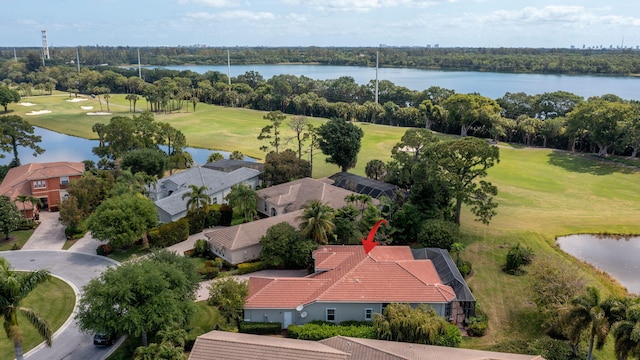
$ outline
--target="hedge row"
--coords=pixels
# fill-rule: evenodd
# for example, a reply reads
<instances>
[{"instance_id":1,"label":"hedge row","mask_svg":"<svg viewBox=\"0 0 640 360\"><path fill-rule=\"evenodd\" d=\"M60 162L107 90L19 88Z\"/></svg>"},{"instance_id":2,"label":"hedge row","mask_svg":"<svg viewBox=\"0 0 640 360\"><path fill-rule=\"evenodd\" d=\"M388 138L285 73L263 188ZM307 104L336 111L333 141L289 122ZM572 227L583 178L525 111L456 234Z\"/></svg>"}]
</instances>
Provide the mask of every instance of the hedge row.
<instances>
[{"instance_id":1,"label":"hedge row","mask_svg":"<svg viewBox=\"0 0 640 360\"><path fill-rule=\"evenodd\" d=\"M241 275L254 272L265 269L266 267L264 263L260 261L255 261L257 262L247 263L242 263L237 265L238 270L237 271L237 275Z\"/></svg>"},{"instance_id":2,"label":"hedge row","mask_svg":"<svg viewBox=\"0 0 640 360\"><path fill-rule=\"evenodd\" d=\"M290 325L288 328L288 337L297 339L317 341L340 335L350 337L372 339L376 339L376 333L374 327L371 325L350 325L346 326L327 324L308 323L304 325Z\"/></svg>"},{"instance_id":3,"label":"hedge row","mask_svg":"<svg viewBox=\"0 0 640 360\"><path fill-rule=\"evenodd\" d=\"M269 323L263 322L241 322L240 325L239 332L244 333L260 335L265 335L280 334L282 331L282 324L278 322Z\"/></svg>"},{"instance_id":4,"label":"hedge row","mask_svg":"<svg viewBox=\"0 0 640 360\"><path fill-rule=\"evenodd\" d=\"M189 219L184 218L175 222L167 223L160 226L159 228L150 230L148 236L150 246L153 247L164 248L186 240L188 239L189 233Z\"/></svg>"}]
</instances>

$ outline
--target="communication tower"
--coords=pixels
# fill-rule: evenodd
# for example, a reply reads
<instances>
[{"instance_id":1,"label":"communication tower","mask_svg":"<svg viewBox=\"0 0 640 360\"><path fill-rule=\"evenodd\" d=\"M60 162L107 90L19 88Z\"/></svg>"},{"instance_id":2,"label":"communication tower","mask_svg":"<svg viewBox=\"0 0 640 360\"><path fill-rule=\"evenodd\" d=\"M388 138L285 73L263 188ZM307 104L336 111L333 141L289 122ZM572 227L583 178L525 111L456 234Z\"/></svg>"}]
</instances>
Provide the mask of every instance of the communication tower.
<instances>
[{"instance_id":1,"label":"communication tower","mask_svg":"<svg viewBox=\"0 0 640 360\"><path fill-rule=\"evenodd\" d=\"M50 59L48 43L47 39L46 30L44 29L41 30L42 38L42 43L43 59Z\"/></svg>"}]
</instances>

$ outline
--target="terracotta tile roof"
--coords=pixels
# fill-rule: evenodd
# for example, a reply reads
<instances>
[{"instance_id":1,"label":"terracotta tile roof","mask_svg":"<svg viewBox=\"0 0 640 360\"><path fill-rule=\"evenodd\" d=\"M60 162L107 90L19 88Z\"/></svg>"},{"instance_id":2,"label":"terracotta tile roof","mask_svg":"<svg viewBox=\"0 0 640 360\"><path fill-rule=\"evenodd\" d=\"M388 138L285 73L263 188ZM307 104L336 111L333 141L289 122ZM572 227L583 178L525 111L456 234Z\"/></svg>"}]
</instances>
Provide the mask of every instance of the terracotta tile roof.
<instances>
[{"instance_id":1,"label":"terracotta tile roof","mask_svg":"<svg viewBox=\"0 0 640 360\"><path fill-rule=\"evenodd\" d=\"M533 355L525 355L446 347L416 344L393 341L375 340L337 336L331 338L319 341L323 344L341 350L350 354L350 360L368 360L372 359L381 360L544 360L541 356Z\"/></svg>"},{"instance_id":2,"label":"terracotta tile roof","mask_svg":"<svg viewBox=\"0 0 640 360\"><path fill-rule=\"evenodd\" d=\"M64 176L78 176L84 174L85 165L81 162L50 162L48 163L32 163L12 168L8 171L0 186L0 194L8 196L13 200L19 195L24 194L32 195L30 182L33 180L43 180L51 178L58 178Z\"/></svg>"},{"instance_id":3,"label":"terracotta tile roof","mask_svg":"<svg viewBox=\"0 0 640 360\"><path fill-rule=\"evenodd\" d=\"M308 304L314 302L330 302L389 303L393 302L412 303L447 303L455 300L455 291L449 286L443 285L432 262L428 260L414 260L409 247L379 246L373 249L369 255L365 254L362 246L324 246L313 252L316 263L316 273L305 278L297 278L294 286L284 278L266 283L262 280L249 279L250 289L245 308L290 308L300 304ZM252 281L261 281L252 287ZM315 293L310 291L315 288Z\"/></svg>"},{"instance_id":4,"label":"terracotta tile roof","mask_svg":"<svg viewBox=\"0 0 640 360\"><path fill-rule=\"evenodd\" d=\"M274 225L283 222L288 222L297 229L300 222L296 218L302 214L302 210L292 212L273 217L266 218L239 225L209 231L204 234L213 245L231 250L239 249L257 244L262 236L266 233L267 229Z\"/></svg>"},{"instance_id":5,"label":"terracotta tile roof","mask_svg":"<svg viewBox=\"0 0 640 360\"><path fill-rule=\"evenodd\" d=\"M345 360L350 357L347 353L317 342L238 333L211 331L211 332L198 336L188 360L263 360L267 358L271 360L288 360L292 359L309 360L323 359L332 360Z\"/></svg>"}]
</instances>

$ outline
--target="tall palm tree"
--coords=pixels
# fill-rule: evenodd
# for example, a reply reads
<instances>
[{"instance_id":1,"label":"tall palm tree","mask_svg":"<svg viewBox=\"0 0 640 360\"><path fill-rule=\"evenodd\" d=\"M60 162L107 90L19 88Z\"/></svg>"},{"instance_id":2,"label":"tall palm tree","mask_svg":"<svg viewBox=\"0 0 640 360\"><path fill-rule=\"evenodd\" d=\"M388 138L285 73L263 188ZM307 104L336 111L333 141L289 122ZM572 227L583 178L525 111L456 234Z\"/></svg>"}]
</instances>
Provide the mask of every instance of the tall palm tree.
<instances>
[{"instance_id":1,"label":"tall palm tree","mask_svg":"<svg viewBox=\"0 0 640 360\"><path fill-rule=\"evenodd\" d=\"M624 309L624 318L614 323L611 329L611 332L615 341L614 350L616 357L621 360L625 360L630 356L640 358L640 298L635 299L630 299L630 301L622 301L621 304Z\"/></svg>"},{"instance_id":2,"label":"tall palm tree","mask_svg":"<svg viewBox=\"0 0 640 360\"><path fill-rule=\"evenodd\" d=\"M232 186L230 193L226 197L226 199L232 207L237 208L243 213L244 222L247 222L257 215L257 204L258 196L253 188L249 185L240 183Z\"/></svg>"},{"instance_id":3,"label":"tall palm tree","mask_svg":"<svg viewBox=\"0 0 640 360\"><path fill-rule=\"evenodd\" d=\"M192 211L200 212L201 207L205 212L208 211L209 205L211 201L211 197L206 193L208 187L204 186L198 186L193 184L188 186L191 190L191 191L182 195L182 199L189 198L186 205L188 209Z\"/></svg>"},{"instance_id":4,"label":"tall palm tree","mask_svg":"<svg viewBox=\"0 0 640 360\"><path fill-rule=\"evenodd\" d=\"M15 354L17 360L23 360L22 335L18 322L18 313L22 314L32 325L36 329L38 333L45 341L46 345L50 347L52 343L52 331L47 321L32 309L21 307L20 302L39 284L49 281L51 277L49 271L43 269L32 272L20 272L12 271L9 262L4 258L0 258L0 310L3 316L3 325L8 338L13 341Z\"/></svg>"},{"instance_id":5,"label":"tall palm tree","mask_svg":"<svg viewBox=\"0 0 640 360\"><path fill-rule=\"evenodd\" d=\"M604 344L610 328L609 321L603 308L603 303L599 290L594 287L587 287L586 293L574 298L570 302L570 307L565 317L569 326L569 340L573 343L574 349L579 342L582 334L588 330L589 347L588 349L587 360L591 360L593 351L594 343L597 348L601 348Z\"/></svg>"},{"instance_id":6,"label":"tall palm tree","mask_svg":"<svg viewBox=\"0 0 640 360\"><path fill-rule=\"evenodd\" d=\"M23 212L26 219L26 204L25 204L28 200L32 205L32 206L34 213L37 207L38 206L42 206L42 202L39 198L29 195L21 194L16 197L16 201L18 201L22 202L23 208Z\"/></svg>"},{"instance_id":7,"label":"tall palm tree","mask_svg":"<svg viewBox=\"0 0 640 360\"><path fill-rule=\"evenodd\" d=\"M304 206L304 210L302 215L297 218L301 220L300 229L302 235L306 238L314 240L317 244L328 244L328 240L335 229L333 209L327 204L323 203L319 200L312 200Z\"/></svg>"}]
</instances>

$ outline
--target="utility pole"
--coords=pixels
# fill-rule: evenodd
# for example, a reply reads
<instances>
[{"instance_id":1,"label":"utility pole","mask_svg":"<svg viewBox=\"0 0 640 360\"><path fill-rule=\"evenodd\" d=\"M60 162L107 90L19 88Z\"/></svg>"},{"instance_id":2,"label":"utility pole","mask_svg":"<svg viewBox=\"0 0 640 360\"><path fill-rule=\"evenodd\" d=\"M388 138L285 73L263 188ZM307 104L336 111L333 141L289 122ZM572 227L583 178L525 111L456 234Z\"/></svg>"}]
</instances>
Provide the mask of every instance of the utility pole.
<instances>
[{"instance_id":1,"label":"utility pole","mask_svg":"<svg viewBox=\"0 0 640 360\"><path fill-rule=\"evenodd\" d=\"M77 70L79 74L80 71L80 66L79 51L78 47L76 47L77 63Z\"/></svg>"}]
</instances>

